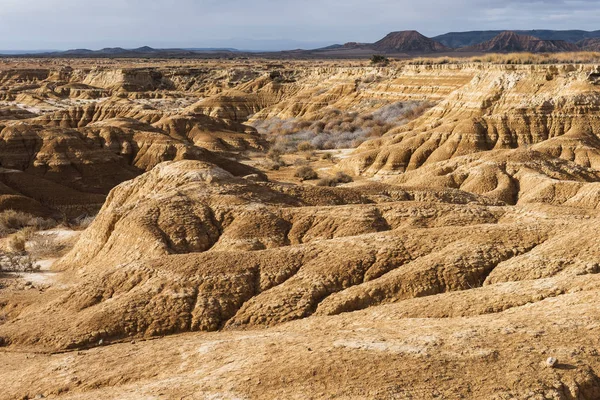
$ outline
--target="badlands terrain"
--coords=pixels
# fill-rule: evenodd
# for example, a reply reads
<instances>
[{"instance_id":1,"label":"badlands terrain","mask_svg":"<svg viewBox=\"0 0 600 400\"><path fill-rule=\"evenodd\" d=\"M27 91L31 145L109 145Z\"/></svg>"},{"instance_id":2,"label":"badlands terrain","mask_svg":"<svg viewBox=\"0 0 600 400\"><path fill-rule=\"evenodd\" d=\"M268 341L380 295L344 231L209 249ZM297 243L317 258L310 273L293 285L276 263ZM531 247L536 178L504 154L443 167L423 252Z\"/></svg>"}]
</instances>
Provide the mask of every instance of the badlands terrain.
<instances>
[{"instance_id":1,"label":"badlands terrain","mask_svg":"<svg viewBox=\"0 0 600 400\"><path fill-rule=\"evenodd\" d=\"M486 60L395 62L378 66L365 61L173 60L2 59L0 72L0 399L600 399L600 67L593 63L550 62L542 56L526 63Z\"/></svg>"}]
</instances>

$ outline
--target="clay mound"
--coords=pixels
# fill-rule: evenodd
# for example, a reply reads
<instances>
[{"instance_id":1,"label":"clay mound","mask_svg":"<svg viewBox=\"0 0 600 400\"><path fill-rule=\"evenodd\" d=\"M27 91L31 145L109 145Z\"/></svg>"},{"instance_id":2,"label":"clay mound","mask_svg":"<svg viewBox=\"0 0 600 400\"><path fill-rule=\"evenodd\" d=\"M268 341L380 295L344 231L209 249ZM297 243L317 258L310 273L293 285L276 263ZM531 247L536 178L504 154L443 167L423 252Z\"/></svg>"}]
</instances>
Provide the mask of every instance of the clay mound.
<instances>
[{"instance_id":1,"label":"clay mound","mask_svg":"<svg viewBox=\"0 0 600 400\"><path fill-rule=\"evenodd\" d=\"M594 134L594 130L587 127L580 128L578 125L574 125L565 135L551 138L532 146L532 149L556 158L574 162L578 165L598 170L600 167L600 138Z\"/></svg>"},{"instance_id":2,"label":"clay mound","mask_svg":"<svg viewBox=\"0 0 600 400\"><path fill-rule=\"evenodd\" d=\"M15 170L0 169L0 191L12 195L2 200L2 210L12 209L25 212L42 208L45 216L54 215L58 212L58 217L76 218L82 215L95 215L104 203L106 196L101 194L86 193L41 177L33 174ZM18 200L18 204L14 203Z\"/></svg>"},{"instance_id":3,"label":"clay mound","mask_svg":"<svg viewBox=\"0 0 600 400\"><path fill-rule=\"evenodd\" d=\"M552 52L577 51L581 49L575 44L559 40L542 40L532 36L524 35L520 35L514 32L508 31L502 33L490 40L483 43L468 47L461 48L457 51L474 52L496 52L500 53L521 52Z\"/></svg>"},{"instance_id":4,"label":"clay mound","mask_svg":"<svg viewBox=\"0 0 600 400\"><path fill-rule=\"evenodd\" d=\"M394 213L402 211L379 206L368 207L364 204L410 201L464 204L499 205L492 200L457 190L420 189L370 184L352 188L307 187L264 182L255 182L235 177L225 170L214 165L195 161L184 161L175 163L162 163L148 173L120 185L112 191L93 226L84 234L75 249L61 261L60 268L74 269L99 263L105 265L158 257L165 255L213 250L259 250L342 236L349 236L393 229L400 223ZM424 216L420 223L427 224ZM323 208L333 206L346 208Z\"/></svg>"},{"instance_id":5,"label":"clay mound","mask_svg":"<svg viewBox=\"0 0 600 400\"><path fill-rule=\"evenodd\" d=\"M425 53L435 52L449 50L445 46L440 43L426 37L416 31L402 31L398 32L392 32L382 39L374 43L371 47L379 51L394 53L394 52Z\"/></svg>"},{"instance_id":6,"label":"clay mound","mask_svg":"<svg viewBox=\"0 0 600 400\"><path fill-rule=\"evenodd\" d=\"M103 68L99 68L89 72L85 77L82 83L90 86L118 91L132 92L139 91L168 90L173 88L172 83L165 77L161 71L154 68L127 68L121 69Z\"/></svg>"},{"instance_id":7,"label":"clay mound","mask_svg":"<svg viewBox=\"0 0 600 400\"><path fill-rule=\"evenodd\" d=\"M206 129L205 134L218 136L220 126L230 126L234 129L250 131L245 136L253 137L254 130L247 126L233 123L229 124L207 117L199 115L197 119L186 117L160 120L168 124L149 125L134 119L114 119L98 122L80 130L97 145L110 150L122 156L132 165L143 171L148 171L157 165L165 161L196 160L202 161L215 165L236 176L256 175L263 180L265 174L254 168L218 154L203 147L194 145L189 138L179 133L188 131L184 128L189 124L193 127L191 131ZM231 145L228 150L238 150L242 148ZM174 125L168 125L169 120ZM181 132L174 129L181 128ZM189 122L196 120L195 124ZM244 138L239 139L244 143Z\"/></svg>"},{"instance_id":8,"label":"clay mound","mask_svg":"<svg viewBox=\"0 0 600 400\"><path fill-rule=\"evenodd\" d=\"M307 70L287 70L278 68L267 72L263 72L258 76L248 77L242 76L241 81L235 89L227 89L202 99L185 110L190 113L200 113L214 117L240 122L245 122L256 114L285 100L296 96L298 91L302 89L313 89L312 85L320 82L309 82L297 83L299 80L308 79ZM241 74L237 70L235 74Z\"/></svg>"},{"instance_id":9,"label":"clay mound","mask_svg":"<svg viewBox=\"0 0 600 400\"><path fill-rule=\"evenodd\" d=\"M69 83L57 86L53 85L49 89L54 93L62 97L67 97L71 99L88 100L106 98L110 97L112 95L112 91L80 83Z\"/></svg>"},{"instance_id":10,"label":"clay mound","mask_svg":"<svg viewBox=\"0 0 600 400\"><path fill-rule=\"evenodd\" d=\"M117 98L112 98L99 103L93 103L80 106L76 106L40 117L35 120L39 125L67 128L80 128L99 121L116 118L131 118L136 119L142 122L152 123L162 119L163 113L146 105L141 105L127 99Z\"/></svg>"},{"instance_id":11,"label":"clay mound","mask_svg":"<svg viewBox=\"0 0 600 400\"><path fill-rule=\"evenodd\" d=\"M545 254L540 245L553 236L558 241L565 240L555 233L565 231L564 222L524 223L507 222L515 217L507 210L498 210L480 225L430 227L426 229L415 227L379 232L260 251L210 251L202 253L163 256L152 260L112 265L104 263L87 269L80 283L46 306L31 308L1 327L0 334L14 346L34 343L45 348L78 348L97 344L98 340L117 340L133 336L149 337L188 331L247 328L261 326L271 326L313 315L333 315L391 302L397 302L449 292L471 290L488 282L491 294L496 290L493 275L522 279L531 277L530 259L551 259L554 253ZM596 255L589 255L554 261L551 268L536 273L537 277L550 277L558 274L587 274L595 272L587 266ZM508 304L521 305L532 299L540 301L539 292L503 292L502 298L464 311L462 315L480 315L490 312L489 307L498 307L499 312ZM575 223L569 228L586 237L595 235L592 222L589 229ZM440 315L447 303L420 314ZM534 248L537 255L526 256ZM520 276L510 271L523 271ZM464 212L476 212L465 207Z\"/></svg>"},{"instance_id":12,"label":"clay mound","mask_svg":"<svg viewBox=\"0 0 600 400\"><path fill-rule=\"evenodd\" d=\"M370 202L359 194L340 189L320 188L307 189L297 188L289 194L287 187L274 184L253 182L237 178L225 170L214 165L195 161L184 161L176 163L163 163L136 179L122 184L113 190L96 221L72 252L61 262L62 268L74 268L81 265L91 265L98 261L120 263L170 254L208 251L215 245L231 249L242 248L261 249L289 244L290 222L284 220L279 207L307 205L325 205ZM260 220L267 231L260 233L251 230ZM271 205L274 210L252 205L253 203ZM135 244L130 243L131 232L137 232ZM232 228L231 236L227 229L231 224Z\"/></svg>"},{"instance_id":13,"label":"clay mound","mask_svg":"<svg viewBox=\"0 0 600 400\"><path fill-rule=\"evenodd\" d=\"M393 182L397 184L459 189L464 191L481 195L508 204L537 203L561 204L574 201L575 197L589 190L596 191L594 182L600 181L600 173L596 170L588 168L535 151L517 149L519 150L499 150L453 158L452 160L430 164L413 171L409 171L401 175L386 177L386 181ZM586 207L582 202L579 206Z\"/></svg>"},{"instance_id":14,"label":"clay mound","mask_svg":"<svg viewBox=\"0 0 600 400\"><path fill-rule=\"evenodd\" d=\"M136 170L127 165L125 161L116 154L106 149L89 144L78 131L58 128L45 128L38 125L21 124L7 127L0 131L0 165L4 168L23 171L80 191L92 193L106 193L120 182L133 178L138 174Z\"/></svg>"},{"instance_id":15,"label":"clay mound","mask_svg":"<svg viewBox=\"0 0 600 400\"><path fill-rule=\"evenodd\" d=\"M17 107L4 107L0 109L0 121L20 120L32 118L39 116L34 113L24 109Z\"/></svg>"},{"instance_id":16,"label":"clay mound","mask_svg":"<svg viewBox=\"0 0 600 400\"><path fill-rule=\"evenodd\" d=\"M154 123L153 125L175 138L181 138L190 142L197 146L214 151L229 152L234 151L238 152L251 150L258 151L262 151L267 148L267 144L264 138L260 137L254 128L235 122L216 118L201 114L181 114L183 115L167 116Z\"/></svg>"},{"instance_id":17,"label":"clay mound","mask_svg":"<svg viewBox=\"0 0 600 400\"><path fill-rule=\"evenodd\" d=\"M166 132L154 126L132 119L121 119L107 120L91 124L84 128L80 129L85 138L96 146L110 151L118 155L140 171L147 171L164 161L193 160L203 160L221 165L230 164L224 168L231 171L236 175L248 175L258 172L250 167L245 167L235 162L220 157L201 147L195 146L186 138L174 132Z\"/></svg>"},{"instance_id":18,"label":"clay mound","mask_svg":"<svg viewBox=\"0 0 600 400\"><path fill-rule=\"evenodd\" d=\"M55 346L59 348L88 346L103 338L112 340L133 335L154 336L191 330L214 331L226 324L227 328L270 326L309 316L315 312L337 313L351 310L346 295L354 297L355 292L377 294L377 300L365 301L362 306L387 301L418 297L454 290L464 290L481 285L491 270L500 262L523 253L543 241L545 229L520 226L491 228L444 228L363 236L360 245L352 238L257 252L212 252L160 258L150 261L104 268L101 273L92 274L79 285L48 306L55 311L52 322L43 317L48 308L43 307L41 312L24 312L19 317L0 328L1 335L13 344L28 344L38 340L46 346ZM471 243L477 236L475 256L466 243ZM422 243L440 244L444 250L436 250ZM60 324L53 330L44 329L44 324ZM17 328L26 333L17 338L12 334ZM383 285L386 290L373 291L369 287ZM66 310L71 310L70 322L66 317ZM348 290L348 294L333 295Z\"/></svg>"},{"instance_id":19,"label":"clay mound","mask_svg":"<svg viewBox=\"0 0 600 400\"><path fill-rule=\"evenodd\" d=\"M44 206L36 200L14 193L19 193L10 188L3 183L0 186L0 212L10 210L12 210L25 213L30 215L42 217L48 217L54 214L51 210ZM4 194L7 190L10 194Z\"/></svg>"},{"instance_id":20,"label":"clay mound","mask_svg":"<svg viewBox=\"0 0 600 400\"><path fill-rule=\"evenodd\" d=\"M3 128L0 132L0 166L9 170L22 171L26 173L13 175L9 185L19 193L36 200L48 207L63 210L71 204L67 195L63 197L65 187L71 188L67 193L71 193L74 203L81 207L88 194L103 195L99 197L89 196L91 209L97 209L103 198L110 190L122 182L132 179L162 162L187 159L202 160L220 166L234 175L243 176L261 173L255 169L225 158L204 149L171 137L155 127L130 119L116 119L95 123L79 130L56 128L46 128L39 125L15 124ZM33 186L21 181L33 175L44 181L35 191ZM52 181L56 186L47 186Z\"/></svg>"},{"instance_id":21,"label":"clay mound","mask_svg":"<svg viewBox=\"0 0 600 400\"><path fill-rule=\"evenodd\" d=\"M237 90L235 91L228 91L224 93L201 100L187 109L191 112L204 114L213 117L241 122L245 121L251 116L263 109L273 104L273 99L265 98L264 95L256 93L248 93Z\"/></svg>"},{"instance_id":22,"label":"clay mound","mask_svg":"<svg viewBox=\"0 0 600 400\"><path fill-rule=\"evenodd\" d=\"M0 71L0 84L7 87L13 87L25 84L35 84L45 80L49 77L50 73L49 69L37 68L16 68L14 69L4 69Z\"/></svg>"},{"instance_id":23,"label":"clay mound","mask_svg":"<svg viewBox=\"0 0 600 400\"><path fill-rule=\"evenodd\" d=\"M129 99L112 98L103 102L74 107L37 118L32 121L37 124L50 127L75 128L83 128L95 123L115 119L133 119L146 124L151 124L177 139L190 142L210 150L225 151L264 150L265 142L258 137L254 128L234 122L199 114L181 114L173 115L145 105L141 105Z\"/></svg>"}]
</instances>

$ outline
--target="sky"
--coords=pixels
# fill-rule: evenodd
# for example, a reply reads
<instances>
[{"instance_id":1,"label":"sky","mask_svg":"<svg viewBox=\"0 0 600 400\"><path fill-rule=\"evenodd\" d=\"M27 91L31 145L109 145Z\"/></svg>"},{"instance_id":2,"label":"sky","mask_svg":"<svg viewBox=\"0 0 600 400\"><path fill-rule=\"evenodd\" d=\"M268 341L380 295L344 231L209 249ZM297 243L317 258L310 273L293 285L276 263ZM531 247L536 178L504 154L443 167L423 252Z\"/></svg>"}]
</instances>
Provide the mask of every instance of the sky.
<instances>
[{"instance_id":1,"label":"sky","mask_svg":"<svg viewBox=\"0 0 600 400\"><path fill-rule=\"evenodd\" d=\"M600 30L600 0L450 0L173 0L0 0L0 50L23 50L119 47L132 48L146 45L157 48L174 48L231 47L246 50L277 50L301 48L307 49L351 41L362 42L374 42L392 31L415 29L429 37L452 31L527 29L569 29Z\"/></svg>"}]
</instances>

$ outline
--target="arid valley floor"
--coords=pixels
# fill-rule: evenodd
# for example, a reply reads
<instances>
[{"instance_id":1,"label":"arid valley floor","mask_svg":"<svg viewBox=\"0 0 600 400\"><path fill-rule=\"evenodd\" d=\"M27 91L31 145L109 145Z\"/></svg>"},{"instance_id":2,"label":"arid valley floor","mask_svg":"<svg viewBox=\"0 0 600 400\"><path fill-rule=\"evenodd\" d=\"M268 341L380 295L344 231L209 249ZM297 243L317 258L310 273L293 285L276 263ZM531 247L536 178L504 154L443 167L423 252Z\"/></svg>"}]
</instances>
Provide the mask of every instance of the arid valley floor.
<instances>
[{"instance_id":1,"label":"arid valley floor","mask_svg":"<svg viewBox=\"0 0 600 400\"><path fill-rule=\"evenodd\" d=\"M480 60L429 62L396 61L381 67L365 61L283 61L252 59L222 60L1 59L0 70L0 399L600 399L600 68L597 64L561 61L517 63Z\"/></svg>"}]
</instances>

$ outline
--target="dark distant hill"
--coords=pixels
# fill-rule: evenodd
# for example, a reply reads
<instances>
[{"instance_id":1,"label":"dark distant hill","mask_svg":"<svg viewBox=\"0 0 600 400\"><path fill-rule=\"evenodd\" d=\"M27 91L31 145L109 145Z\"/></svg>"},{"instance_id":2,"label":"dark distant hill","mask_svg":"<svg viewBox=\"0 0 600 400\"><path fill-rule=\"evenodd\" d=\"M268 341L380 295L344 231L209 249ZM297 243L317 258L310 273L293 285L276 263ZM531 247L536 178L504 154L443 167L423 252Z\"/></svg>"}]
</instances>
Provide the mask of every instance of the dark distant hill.
<instances>
[{"instance_id":1,"label":"dark distant hill","mask_svg":"<svg viewBox=\"0 0 600 400\"><path fill-rule=\"evenodd\" d=\"M72 49L62 52L58 51L49 53L48 52L44 53L42 53L42 55L53 54L74 55L84 55L82 54L90 55L94 53L94 51L89 49ZM28 53L23 53L26 54Z\"/></svg>"},{"instance_id":2,"label":"dark distant hill","mask_svg":"<svg viewBox=\"0 0 600 400\"><path fill-rule=\"evenodd\" d=\"M112 57L129 58L145 58L194 57L195 55L210 54L232 54L239 51L235 49L207 48L183 49L157 49L147 46L133 49L125 49L120 47L108 48L104 48L99 50L81 49L74 49L65 51L51 52L35 54L36 57L89 57L108 58ZM23 54L25 57L27 54Z\"/></svg>"},{"instance_id":3,"label":"dark distant hill","mask_svg":"<svg viewBox=\"0 0 600 400\"><path fill-rule=\"evenodd\" d=\"M489 30L491 31L479 31L457 32L448 33L431 38L437 41L448 47L455 48L468 47L488 41L505 31ZM560 40L572 43L576 43L585 39L600 37L600 31L566 30L554 31L556 30L516 30L515 33L522 35L532 36L542 40Z\"/></svg>"},{"instance_id":4,"label":"dark distant hill","mask_svg":"<svg viewBox=\"0 0 600 400\"><path fill-rule=\"evenodd\" d=\"M380 40L374 43L369 43L349 42L342 45L337 44L315 50L313 52L324 53L334 53L341 56L345 54L359 54L360 51L364 54L373 53L400 54L402 53L415 54L425 54L452 50L439 43L413 30L405 31L391 32Z\"/></svg>"},{"instance_id":5,"label":"dark distant hill","mask_svg":"<svg viewBox=\"0 0 600 400\"><path fill-rule=\"evenodd\" d=\"M413 30L390 33L380 40L374 43L371 47L376 50L383 52L394 53L402 53L406 52L411 53L429 53L448 50L448 48L442 44L424 36L418 32Z\"/></svg>"},{"instance_id":6,"label":"dark distant hill","mask_svg":"<svg viewBox=\"0 0 600 400\"><path fill-rule=\"evenodd\" d=\"M560 40L544 40L528 35L522 35L509 31L501 33L490 40L476 45L462 48L458 51L471 52L497 53L520 52L554 52L577 51L581 49L575 44Z\"/></svg>"},{"instance_id":7,"label":"dark distant hill","mask_svg":"<svg viewBox=\"0 0 600 400\"><path fill-rule=\"evenodd\" d=\"M357 49L372 48L372 44L366 43L353 42L349 42L342 45L337 48L346 49ZM334 46L330 46L330 48L334 49L335 44Z\"/></svg>"},{"instance_id":8,"label":"dark distant hill","mask_svg":"<svg viewBox=\"0 0 600 400\"><path fill-rule=\"evenodd\" d=\"M588 38L590 39L585 39L577 43L577 44L582 50L589 51L600 51L600 38Z\"/></svg>"}]
</instances>

